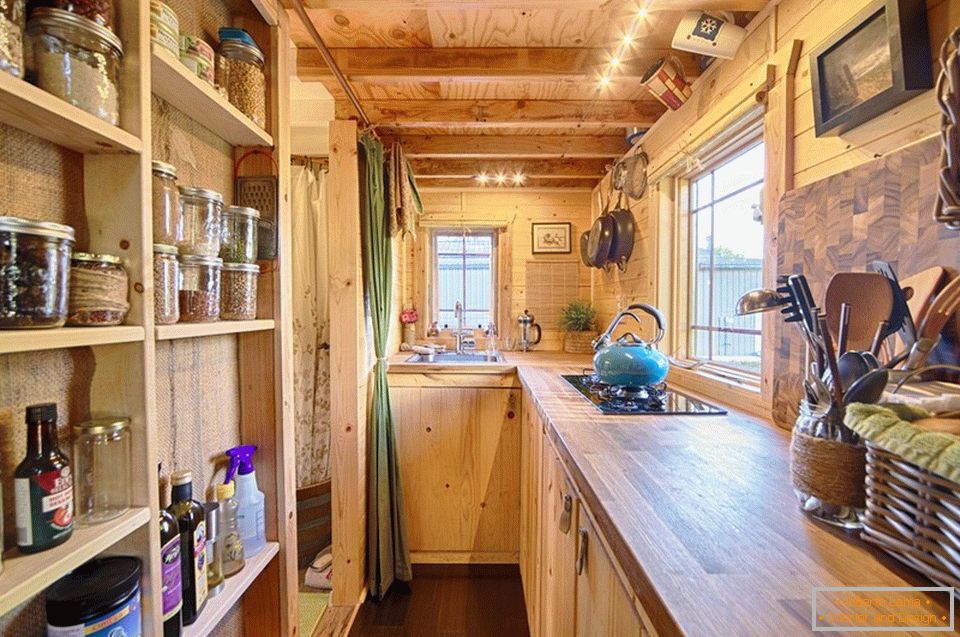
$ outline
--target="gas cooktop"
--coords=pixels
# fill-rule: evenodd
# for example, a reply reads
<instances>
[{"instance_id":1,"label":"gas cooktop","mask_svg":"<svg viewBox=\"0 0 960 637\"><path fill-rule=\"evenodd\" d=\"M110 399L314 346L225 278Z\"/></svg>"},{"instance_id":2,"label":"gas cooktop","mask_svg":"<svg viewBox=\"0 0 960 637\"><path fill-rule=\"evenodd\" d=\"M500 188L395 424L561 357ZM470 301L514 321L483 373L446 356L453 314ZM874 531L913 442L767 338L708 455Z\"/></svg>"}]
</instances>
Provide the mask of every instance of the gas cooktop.
<instances>
[{"instance_id":1,"label":"gas cooktop","mask_svg":"<svg viewBox=\"0 0 960 637\"><path fill-rule=\"evenodd\" d=\"M704 415L725 415L727 411L673 389L669 389L664 384L634 388L604 384L591 372L579 375L563 375L562 377L601 412L606 415L636 415L659 414Z\"/></svg>"}]
</instances>

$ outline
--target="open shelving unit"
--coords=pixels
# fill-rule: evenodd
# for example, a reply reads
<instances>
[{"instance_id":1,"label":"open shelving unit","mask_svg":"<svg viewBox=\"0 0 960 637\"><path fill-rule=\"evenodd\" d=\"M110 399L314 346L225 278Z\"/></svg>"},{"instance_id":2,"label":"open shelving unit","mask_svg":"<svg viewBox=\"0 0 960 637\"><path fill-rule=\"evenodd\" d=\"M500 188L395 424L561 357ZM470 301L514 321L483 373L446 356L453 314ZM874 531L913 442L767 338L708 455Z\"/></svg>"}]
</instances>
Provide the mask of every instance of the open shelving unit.
<instances>
[{"instance_id":1,"label":"open shelving unit","mask_svg":"<svg viewBox=\"0 0 960 637\"><path fill-rule=\"evenodd\" d=\"M112 126L21 79L0 72L0 122L77 153L64 160L81 162L83 218L75 249L121 255L130 279L130 311L125 325L111 327L0 331L0 354L19 364L31 357L58 356L75 364L54 370L73 369L76 377L57 378L56 387L82 388L81 406L90 415L105 413L130 416L133 453L132 508L120 518L97 526L78 526L65 544L31 556L8 550L0 577L0 624L4 627L31 620L21 609L57 579L95 556L110 554L136 555L143 561L143 630L146 637L163 635L160 607L159 484L155 468L175 432L162 430L158 404L158 346L169 341L226 337L236 339L236 371L239 381L238 439L258 446L256 464L259 486L266 496L267 548L252 558L219 595L210 599L197 621L183 631L189 637L224 634L218 627L227 615L241 615L245 635L292 635L297 625L296 516L292 414L292 328L290 268L282 256L291 254L287 188L289 183L288 66L289 26L278 0L201 0L183 5L203 11L215 4L215 15L229 14L229 25L247 28L264 50L267 62L268 130L262 130L211 87L194 77L171 55L152 51L149 33L150 0L115 0L116 30L125 48L120 80L121 126ZM270 150L280 168L278 259L262 269L257 320L156 326L153 319L151 160L155 157L152 102L156 95L231 147L230 164L251 145ZM247 174L274 174L269 164L251 162ZM15 432L5 435L22 437L22 413L12 412ZM179 423L203 434L206 422ZM61 425L88 414L66 414Z\"/></svg>"}]
</instances>

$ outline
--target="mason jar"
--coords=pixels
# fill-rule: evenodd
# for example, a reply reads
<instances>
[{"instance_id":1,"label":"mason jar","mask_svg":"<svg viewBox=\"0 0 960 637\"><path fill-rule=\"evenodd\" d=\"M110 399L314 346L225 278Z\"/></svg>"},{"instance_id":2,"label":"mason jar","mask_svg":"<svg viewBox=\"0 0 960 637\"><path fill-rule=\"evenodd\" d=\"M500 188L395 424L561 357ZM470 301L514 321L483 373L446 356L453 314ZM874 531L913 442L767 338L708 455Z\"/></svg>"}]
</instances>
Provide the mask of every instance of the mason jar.
<instances>
[{"instance_id":1,"label":"mason jar","mask_svg":"<svg viewBox=\"0 0 960 637\"><path fill-rule=\"evenodd\" d=\"M154 304L155 325L167 325L177 323L179 319L179 288L180 268L178 260L178 249L174 246L162 244L153 244Z\"/></svg>"},{"instance_id":2,"label":"mason jar","mask_svg":"<svg viewBox=\"0 0 960 637\"><path fill-rule=\"evenodd\" d=\"M217 84L226 89L228 101L253 121L258 127L265 128L266 118L266 80L264 72L264 57L262 52L257 46L238 40L223 40L221 44L217 61Z\"/></svg>"},{"instance_id":3,"label":"mason jar","mask_svg":"<svg viewBox=\"0 0 960 637\"><path fill-rule=\"evenodd\" d=\"M51 7L34 9L26 27L25 62L28 80L48 92L113 125L119 124L119 91L120 69L123 53L121 42L113 32L75 13Z\"/></svg>"},{"instance_id":4,"label":"mason jar","mask_svg":"<svg viewBox=\"0 0 960 637\"><path fill-rule=\"evenodd\" d=\"M114 0L29 0L27 9L31 12L36 8L43 6L48 7L53 7L74 13L112 31L114 23Z\"/></svg>"},{"instance_id":5,"label":"mason jar","mask_svg":"<svg viewBox=\"0 0 960 637\"><path fill-rule=\"evenodd\" d=\"M87 421L73 427L74 437L74 484L77 521L82 524L97 524L119 517L130 508L132 499L131 486L132 482L130 421L126 418L104 418Z\"/></svg>"},{"instance_id":6,"label":"mason jar","mask_svg":"<svg viewBox=\"0 0 960 637\"><path fill-rule=\"evenodd\" d=\"M180 322L209 322L218 320L220 313L221 275L222 259L195 255L182 255L180 259L181 271L179 296Z\"/></svg>"},{"instance_id":7,"label":"mason jar","mask_svg":"<svg viewBox=\"0 0 960 637\"><path fill-rule=\"evenodd\" d=\"M55 223L34 221L13 217L0 217L0 329L41 328L60 327L65 323L68 312L68 285L70 265L75 233L72 227Z\"/></svg>"},{"instance_id":8,"label":"mason jar","mask_svg":"<svg viewBox=\"0 0 960 637\"><path fill-rule=\"evenodd\" d=\"M209 257L217 257L220 250L220 245L223 203L223 196L218 192L208 189L186 186L179 186L182 215L182 239L176 243L182 255L191 255Z\"/></svg>"},{"instance_id":9,"label":"mason jar","mask_svg":"<svg viewBox=\"0 0 960 637\"><path fill-rule=\"evenodd\" d=\"M25 0L1 0L0 5L0 71L5 71L17 77L22 77L24 72L23 55L23 35L25 23Z\"/></svg>"},{"instance_id":10,"label":"mason jar","mask_svg":"<svg viewBox=\"0 0 960 637\"><path fill-rule=\"evenodd\" d=\"M177 172L174 165L154 159L152 163L152 193L153 241L160 244L174 246L181 242L183 233L179 191L177 185Z\"/></svg>"},{"instance_id":11,"label":"mason jar","mask_svg":"<svg viewBox=\"0 0 960 637\"><path fill-rule=\"evenodd\" d=\"M112 326L121 324L125 318L130 306L128 300L128 276L119 256L114 255L78 252L72 255L70 276L68 325L77 326Z\"/></svg>"},{"instance_id":12,"label":"mason jar","mask_svg":"<svg viewBox=\"0 0 960 637\"><path fill-rule=\"evenodd\" d=\"M227 207L223 212L220 256L227 263L253 263L257 260L258 248L258 222L260 215L258 210L248 207L233 205Z\"/></svg>"},{"instance_id":13,"label":"mason jar","mask_svg":"<svg viewBox=\"0 0 960 637\"><path fill-rule=\"evenodd\" d=\"M222 292L220 318L224 320L255 320L257 312L257 302L258 280L260 272L259 266L255 264L239 263L224 263L222 274Z\"/></svg>"}]
</instances>

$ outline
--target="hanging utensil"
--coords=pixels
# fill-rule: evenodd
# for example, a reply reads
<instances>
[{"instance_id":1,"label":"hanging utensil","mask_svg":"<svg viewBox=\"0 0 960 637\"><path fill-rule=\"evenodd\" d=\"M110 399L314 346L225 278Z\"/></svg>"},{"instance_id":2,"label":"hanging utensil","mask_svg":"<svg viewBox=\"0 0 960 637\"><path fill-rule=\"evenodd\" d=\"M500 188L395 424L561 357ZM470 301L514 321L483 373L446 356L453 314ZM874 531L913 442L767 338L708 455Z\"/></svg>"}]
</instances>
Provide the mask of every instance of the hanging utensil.
<instances>
[{"instance_id":1,"label":"hanging utensil","mask_svg":"<svg viewBox=\"0 0 960 637\"><path fill-rule=\"evenodd\" d=\"M873 261L870 265L871 270L883 275L890 281L894 302L894 307L889 322L889 328L894 331L898 331L905 347L909 348L916 340L916 327L913 316L903 290L893 267L890 263L883 261Z\"/></svg>"},{"instance_id":2,"label":"hanging utensil","mask_svg":"<svg viewBox=\"0 0 960 637\"><path fill-rule=\"evenodd\" d=\"M613 173L617 179L619 189L627 195L630 199L639 200L644 196L647 188L647 168L649 164L649 159L645 152L641 151L621 160L614 166Z\"/></svg>"},{"instance_id":3,"label":"hanging utensil","mask_svg":"<svg viewBox=\"0 0 960 637\"><path fill-rule=\"evenodd\" d=\"M613 240L613 234L615 230L615 225L612 218L608 214L608 209L612 195L612 191L608 196L599 216L595 219L590 231L587 247L589 260L596 267L603 267L608 261Z\"/></svg>"}]
</instances>

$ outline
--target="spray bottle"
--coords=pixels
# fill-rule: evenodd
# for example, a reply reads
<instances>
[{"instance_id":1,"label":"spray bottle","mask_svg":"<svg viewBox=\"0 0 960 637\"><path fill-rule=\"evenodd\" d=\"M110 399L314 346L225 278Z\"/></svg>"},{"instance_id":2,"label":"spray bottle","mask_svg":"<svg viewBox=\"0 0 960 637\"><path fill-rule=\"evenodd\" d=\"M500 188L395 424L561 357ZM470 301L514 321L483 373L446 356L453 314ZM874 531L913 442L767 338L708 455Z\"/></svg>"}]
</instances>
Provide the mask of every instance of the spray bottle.
<instances>
[{"instance_id":1,"label":"spray bottle","mask_svg":"<svg viewBox=\"0 0 960 637\"><path fill-rule=\"evenodd\" d=\"M236 492L234 497L238 504L237 518L245 555L248 559L261 551L265 546L266 541L265 534L264 494L258 487L253 462L253 456L256 450L255 445L242 445L225 451L230 460L225 480L227 484L236 478Z\"/></svg>"}]
</instances>

